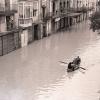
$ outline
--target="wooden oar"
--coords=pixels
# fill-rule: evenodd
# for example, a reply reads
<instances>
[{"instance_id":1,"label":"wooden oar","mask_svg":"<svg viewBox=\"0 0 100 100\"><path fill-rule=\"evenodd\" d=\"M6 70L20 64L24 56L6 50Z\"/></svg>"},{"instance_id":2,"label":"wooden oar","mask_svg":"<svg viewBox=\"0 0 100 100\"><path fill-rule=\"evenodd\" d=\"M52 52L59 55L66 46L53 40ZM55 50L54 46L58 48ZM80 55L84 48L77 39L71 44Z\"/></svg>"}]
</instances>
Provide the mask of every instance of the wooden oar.
<instances>
[{"instance_id":1,"label":"wooden oar","mask_svg":"<svg viewBox=\"0 0 100 100\"><path fill-rule=\"evenodd\" d=\"M81 70L78 70L82 73L84 74L86 73Z\"/></svg>"},{"instance_id":2,"label":"wooden oar","mask_svg":"<svg viewBox=\"0 0 100 100\"><path fill-rule=\"evenodd\" d=\"M86 70L86 69L82 67L78 67L84 70Z\"/></svg>"},{"instance_id":3,"label":"wooden oar","mask_svg":"<svg viewBox=\"0 0 100 100\"><path fill-rule=\"evenodd\" d=\"M59 61L60 63L69 64L67 62ZM78 67L84 70L86 70L86 69L82 67Z\"/></svg>"},{"instance_id":4,"label":"wooden oar","mask_svg":"<svg viewBox=\"0 0 100 100\"><path fill-rule=\"evenodd\" d=\"M67 62L59 61L60 63L69 64Z\"/></svg>"}]
</instances>

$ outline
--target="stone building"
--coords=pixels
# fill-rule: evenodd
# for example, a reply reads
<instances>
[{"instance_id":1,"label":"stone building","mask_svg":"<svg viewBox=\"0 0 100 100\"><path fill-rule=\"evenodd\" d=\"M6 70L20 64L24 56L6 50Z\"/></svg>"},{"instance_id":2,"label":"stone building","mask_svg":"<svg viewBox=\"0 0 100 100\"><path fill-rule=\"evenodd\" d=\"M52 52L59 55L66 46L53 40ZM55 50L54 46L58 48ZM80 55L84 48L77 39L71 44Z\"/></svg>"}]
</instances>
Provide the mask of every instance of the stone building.
<instances>
[{"instance_id":1,"label":"stone building","mask_svg":"<svg viewBox=\"0 0 100 100\"><path fill-rule=\"evenodd\" d=\"M53 12L53 16L52 19L53 19L53 25L52 25L55 28L56 31L60 30L61 29L69 27L70 24L70 22L69 22L69 17L68 17L69 9L70 9L70 0L56 0L57 1L53 0L52 4L53 3L52 9L53 8L53 11L52 12ZM54 25L54 26L53 25Z\"/></svg>"},{"instance_id":2,"label":"stone building","mask_svg":"<svg viewBox=\"0 0 100 100\"><path fill-rule=\"evenodd\" d=\"M66 29L70 27L74 24L83 20L86 18L89 11L93 6L94 3L90 0L18 0L20 1L14 0L0 0L0 55L3 55L8 53L20 47L22 47L27 46L27 45L35 40L41 39L50 35L53 33L58 31L62 29Z\"/></svg>"},{"instance_id":3,"label":"stone building","mask_svg":"<svg viewBox=\"0 0 100 100\"><path fill-rule=\"evenodd\" d=\"M21 47L27 46L28 44L28 43L32 42L33 38L32 33L32 28L33 18L32 20L33 16L33 2L29 1L21 1L19 2L18 3L18 26L21 27L20 35L21 43Z\"/></svg>"},{"instance_id":4,"label":"stone building","mask_svg":"<svg viewBox=\"0 0 100 100\"><path fill-rule=\"evenodd\" d=\"M18 24L17 9L17 0L0 0L0 55L3 55L8 53L18 48L19 48L19 37L18 28Z\"/></svg>"},{"instance_id":5,"label":"stone building","mask_svg":"<svg viewBox=\"0 0 100 100\"><path fill-rule=\"evenodd\" d=\"M52 7L51 0L31 0L27 1L23 0L25 1L19 1L18 5L19 11L19 26L23 28L23 32L21 32L21 41L22 41L21 43L22 47L27 45L29 43L35 40L42 39L42 38L47 36L51 34L51 21L52 11Z\"/></svg>"}]
</instances>

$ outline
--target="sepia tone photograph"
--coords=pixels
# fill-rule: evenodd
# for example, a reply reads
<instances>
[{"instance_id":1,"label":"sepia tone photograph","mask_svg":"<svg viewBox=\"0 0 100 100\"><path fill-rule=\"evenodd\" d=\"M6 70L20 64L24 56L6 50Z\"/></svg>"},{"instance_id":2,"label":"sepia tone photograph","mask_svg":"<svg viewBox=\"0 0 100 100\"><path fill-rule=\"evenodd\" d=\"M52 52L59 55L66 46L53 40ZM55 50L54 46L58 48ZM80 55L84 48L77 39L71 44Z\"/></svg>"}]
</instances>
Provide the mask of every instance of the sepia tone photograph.
<instances>
[{"instance_id":1,"label":"sepia tone photograph","mask_svg":"<svg viewBox=\"0 0 100 100\"><path fill-rule=\"evenodd\" d=\"M0 100L100 100L100 0L0 0Z\"/></svg>"}]
</instances>

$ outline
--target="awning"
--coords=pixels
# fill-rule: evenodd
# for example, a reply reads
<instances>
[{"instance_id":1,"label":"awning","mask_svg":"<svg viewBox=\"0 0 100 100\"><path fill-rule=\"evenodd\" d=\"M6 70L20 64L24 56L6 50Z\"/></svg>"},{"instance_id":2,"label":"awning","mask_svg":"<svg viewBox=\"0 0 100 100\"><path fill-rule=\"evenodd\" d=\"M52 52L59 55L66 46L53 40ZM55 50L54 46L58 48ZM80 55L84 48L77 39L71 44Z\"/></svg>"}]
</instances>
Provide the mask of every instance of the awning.
<instances>
[{"instance_id":1,"label":"awning","mask_svg":"<svg viewBox=\"0 0 100 100\"><path fill-rule=\"evenodd\" d=\"M69 12L68 17L76 17L82 14L83 13L70 13Z\"/></svg>"}]
</instances>

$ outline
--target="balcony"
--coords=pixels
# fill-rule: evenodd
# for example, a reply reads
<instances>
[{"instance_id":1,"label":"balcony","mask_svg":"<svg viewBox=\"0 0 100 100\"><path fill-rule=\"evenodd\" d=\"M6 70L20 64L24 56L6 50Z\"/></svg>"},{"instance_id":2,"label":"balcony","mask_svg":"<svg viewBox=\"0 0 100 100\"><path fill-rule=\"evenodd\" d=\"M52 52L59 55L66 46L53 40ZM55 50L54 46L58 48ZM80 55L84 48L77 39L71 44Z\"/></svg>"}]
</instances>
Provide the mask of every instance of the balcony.
<instances>
[{"instance_id":1,"label":"balcony","mask_svg":"<svg viewBox=\"0 0 100 100\"><path fill-rule=\"evenodd\" d=\"M59 10L55 11L57 12L53 12L52 17L52 18L56 18L61 17L61 18L66 16L68 13L69 12L65 9L61 10L63 11Z\"/></svg>"},{"instance_id":2,"label":"balcony","mask_svg":"<svg viewBox=\"0 0 100 100\"><path fill-rule=\"evenodd\" d=\"M78 13L85 13L89 10L88 7L80 7L76 8L70 8L66 10L71 13L71 12Z\"/></svg>"},{"instance_id":3,"label":"balcony","mask_svg":"<svg viewBox=\"0 0 100 100\"><path fill-rule=\"evenodd\" d=\"M27 27L32 26L33 21L32 18L28 18L22 19L20 18L19 20L18 18L19 26L23 27Z\"/></svg>"},{"instance_id":4,"label":"balcony","mask_svg":"<svg viewBox=\"0 0 100 100\"><path fill-rule=\"evenodd\" d=\"M52 12L52 18L56 18L60 16L60 11L55 11L57 12Z\"/></svg>"},{"instance_id":5,"label":"balcony","mask_svg":"<svg viewBox=\"0 0 100 100\"><path fill-rule=\"evenodd\" d=\"M45 14L46 15L41 14L41 19L44 21L46 21L50 19L51 17L52 19L52 12L49 12Z\"/></svg>"},{"instance_id":6,"label":"balcony","mask_svg":"<svg viewBox=\"0 0 100 100\"><path fill-rule=\"evenodd\" d=\"M75 8L68 8L66 9L67 11L68 12L70 13L77 12L77 9Z\"/></svg>"},{"instance_id":7,"label":"balcony","mask_svg":"<svg viewBox=\"0 0 100 100\"><path fill-rule=\"evenodd\" d=\"M5 4L0 4L0 16L8 16L13 14L17 12L18 10L17 4L11 4L6 6Z\"/></svg>"},{"instance_id":8,"label":"balcony","mask_svg":"<svg viewBox=\"0 0 100 100\"><path fill-rule=\"evenodd\" d=\"M92 6L88 8L89 10L90 11L96 9Z\"/></svg>"}]
</instances>

